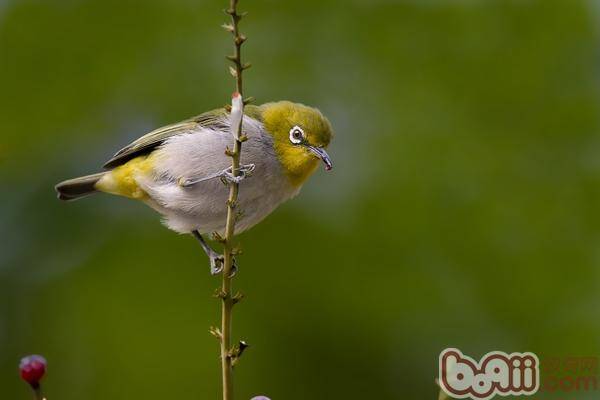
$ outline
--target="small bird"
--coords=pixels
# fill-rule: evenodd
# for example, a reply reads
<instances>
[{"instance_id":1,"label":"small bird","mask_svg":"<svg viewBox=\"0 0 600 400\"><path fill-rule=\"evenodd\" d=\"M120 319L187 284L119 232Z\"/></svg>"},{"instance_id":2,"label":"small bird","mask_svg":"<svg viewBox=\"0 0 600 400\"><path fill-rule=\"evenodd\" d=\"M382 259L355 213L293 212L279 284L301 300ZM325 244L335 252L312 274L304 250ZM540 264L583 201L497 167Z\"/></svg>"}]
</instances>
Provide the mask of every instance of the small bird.
<instances>
[{"instance_id":1,"label":"small bird","mask_svg":"<svg viewBox=\"0 0 600 400\"><path fill-rule=\"evenodd\" d=\"M231 161L223 152L232 142L230 112L225 108L213 110L184 121L157 129L141 137L119 151L103 165L106 171L64 181L55 186L59 200L74 200L96 192L103 192L142 201L162 215L164 224L170 229L179 233L191 234L197 238L210 260L212 275L222 271L224 257L209 247L203 236L214 232L224 235L227 209L228 187L222 183L252 176L239 185L238 205L242 213L236 223L236 233L240 233L254 226L275 210L279 205L298 194L302 186L313 173L321 160L329 171L332 167L331 159L325 150L333 136L331 124L318 109L287 101L278 101L255 106L245 105L242 132L247 138L241 151L241 176L233 177L231 173Z\"/></svg>"}]
</instances>

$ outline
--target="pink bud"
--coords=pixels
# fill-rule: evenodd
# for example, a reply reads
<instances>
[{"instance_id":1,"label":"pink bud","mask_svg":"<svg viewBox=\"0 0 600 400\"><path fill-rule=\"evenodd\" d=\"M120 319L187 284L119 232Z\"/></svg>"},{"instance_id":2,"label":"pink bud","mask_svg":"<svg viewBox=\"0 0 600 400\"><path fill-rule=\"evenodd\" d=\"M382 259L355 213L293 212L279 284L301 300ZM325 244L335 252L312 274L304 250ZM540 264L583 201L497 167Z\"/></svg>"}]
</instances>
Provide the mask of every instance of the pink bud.
<instances>
[{"instance_id":1,"label":"pink bud","mask_svg":"<svg viewBox=\"0 0 600 400\"><path fill-rule=\"evenodd\" d=\"M39 382L45 374L46 368L46 360L42 356L36 355L31 355L21 359L19 367L22 379L29 383L33 388L39 387Z\"/></svg>"}]
</instances>

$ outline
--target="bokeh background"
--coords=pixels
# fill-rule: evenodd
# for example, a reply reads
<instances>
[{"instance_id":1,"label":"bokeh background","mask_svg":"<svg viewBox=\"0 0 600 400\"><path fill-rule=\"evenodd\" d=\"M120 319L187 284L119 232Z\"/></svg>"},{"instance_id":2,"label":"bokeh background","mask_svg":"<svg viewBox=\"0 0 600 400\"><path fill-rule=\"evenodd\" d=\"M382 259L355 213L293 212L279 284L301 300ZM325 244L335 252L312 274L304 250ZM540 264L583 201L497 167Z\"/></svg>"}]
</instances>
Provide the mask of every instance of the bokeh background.
<instances>
[{"instance_id":1,"label":"bokeh background","mask_svg":"<svg viewBox=\"0 0 600 400\"><path fill-rule=\"evenodd\" d=\"M241 8L251 12L242 27L249 39L243 53L254 66L246 75L246 91L260 102L286 98L317 106L331 119L337 134L330 151L336 166L329 175L320 169L298 197L240 238L244 252L235 286L248 296L235 310L234 336L252 344L235 373L238 400L264 393L274 399L436 399L437 356L442 349L454 345L477 359L490 350L534 351L541 356L600 356L600 120L600 4L596 1L309 0L295 1L242 1ZM67 204L56 200L52 185L63 179L93 172L116 150L150 129L226 104L233 85L223 56L230 51L230 37L220 28L226 1L176 0L0 0L0 399L26 399L31 395L16 374L19 357L36 352L50 360L46 388L50 399L218 399L221 393L217 343L207 329L219 321L219 304L211 296L220 279L209 276L206 258L192 237L179 236L163 228L154 212L129 200L102 195ZM570 398L596 398L598 392L573 392Z\"/></svg>"}]
</instances>

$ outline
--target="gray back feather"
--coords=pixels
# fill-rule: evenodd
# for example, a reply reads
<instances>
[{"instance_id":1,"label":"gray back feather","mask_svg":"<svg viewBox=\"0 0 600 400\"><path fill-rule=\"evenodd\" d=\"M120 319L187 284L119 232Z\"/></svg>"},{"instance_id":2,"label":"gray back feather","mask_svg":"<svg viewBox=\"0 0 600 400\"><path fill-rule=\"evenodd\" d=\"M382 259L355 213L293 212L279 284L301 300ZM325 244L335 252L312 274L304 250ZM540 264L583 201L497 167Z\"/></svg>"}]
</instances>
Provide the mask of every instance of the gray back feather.
<instances>
[{"instance_id":1,"label":"gray back feather","mask_svg":"<svg viewBox=\"0 0 600 400\"><path fill-rule=\"evenodd\" d=\"M229 118L227 118L227 112L223 108L210 111L184 121L159 128L143 136L120 150L109 160L104 164L104 168L111 169L124 164L128 161L139 156L150 153L169 138L180 134L198 132L198 128L202 127L219 131L224 130L229 128Z\"/></svg>"}]
</instances>

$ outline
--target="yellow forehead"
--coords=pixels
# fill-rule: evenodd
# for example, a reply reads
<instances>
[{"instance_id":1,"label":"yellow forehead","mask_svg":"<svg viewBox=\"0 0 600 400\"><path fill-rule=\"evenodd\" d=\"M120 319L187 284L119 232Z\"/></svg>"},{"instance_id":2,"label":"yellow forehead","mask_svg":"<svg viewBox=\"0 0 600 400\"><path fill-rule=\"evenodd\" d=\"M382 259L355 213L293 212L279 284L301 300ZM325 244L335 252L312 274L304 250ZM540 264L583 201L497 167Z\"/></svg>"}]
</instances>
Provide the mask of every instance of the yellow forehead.
<instances>
[{"instance_id":1,"label":"yellow forehead","mask_svg":"<svg viewBox=\"0 0 600 400\"><path fill-rule=\"evenodd\" d=\"M332 135L332 129L329 122L318 109L306 106L302 104L285 101L274 103L268 103L262 106L263 110L262 118L266 129L277 139L282 140L289 140L289 132L295 126L300 126L305 133L308 141L313 146L325 147L330 143Z\"/></svg>"}]
</instances>

